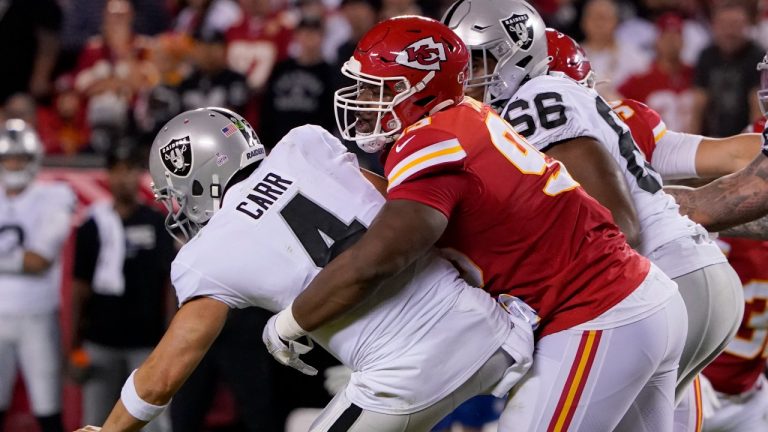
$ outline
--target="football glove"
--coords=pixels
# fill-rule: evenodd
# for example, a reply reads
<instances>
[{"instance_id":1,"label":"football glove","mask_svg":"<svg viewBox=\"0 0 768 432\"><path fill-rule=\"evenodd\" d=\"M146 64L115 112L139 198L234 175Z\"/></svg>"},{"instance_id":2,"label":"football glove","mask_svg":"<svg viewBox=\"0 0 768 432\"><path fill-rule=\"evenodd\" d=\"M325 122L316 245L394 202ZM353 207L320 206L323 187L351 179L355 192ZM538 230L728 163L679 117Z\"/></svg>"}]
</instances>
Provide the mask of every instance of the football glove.
<instances>
[{"instance_id":1,"label":"football glove","mask_svg":"<svg viewBox=\"0 0 768 432\"><path fill-rule=\"evenodd\" d=\"M280 337L276 327L277 314L271 317L265 326L262 337L263 341L266 346L269 353L279 362L284 365L294 368L307 375L313 376L318 373L317 369L304 363L298 356L305 354L312 350L314 345L311 339L307 338L309 344L305 344L292 340L285 340Z\"/></svg>"}]
</instances>

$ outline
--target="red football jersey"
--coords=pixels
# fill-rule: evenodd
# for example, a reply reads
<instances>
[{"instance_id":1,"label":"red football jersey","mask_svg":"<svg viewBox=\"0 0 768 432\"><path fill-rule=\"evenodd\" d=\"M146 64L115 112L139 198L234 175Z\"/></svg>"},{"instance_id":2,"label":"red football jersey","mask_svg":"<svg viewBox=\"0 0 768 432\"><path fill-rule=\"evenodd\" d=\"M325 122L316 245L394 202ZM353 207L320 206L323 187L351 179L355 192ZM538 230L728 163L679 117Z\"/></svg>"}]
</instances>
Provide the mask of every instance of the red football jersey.
<instances>
[{"instance_id":1,"label":"red football jersey","mask_svg":"<svg viewBox=\"0 0 768 432\"><path fill-rule=\"evenodd\" d=\"M743 239L730 239L723 239L729 262L739 275L744 286L745 308L743 320L735 338L729 343L724 352L702 371L717 391L729 394L740 394L752 388L759 377L765 370L768 359L768 268L764 265L768 255L768 242Z\"/></svg>"},{"instance_id":2,"label":"red football jersey","mask_svg":"<svg viewBox=\"0 0 768 432\"><path fill-rule=\"evenodd\" d=\"M682 131L689 131L693 120L692 111L694 100L692 85L694 73L693 68L684 65L678 73L670 74L659 69L658 65L654 64L645 72L631 76L617 89L624 97L639 101L652 107L666 119L673 130Z\"/></svg>"},{"instance_id":3,"label":"red football jersey","mask_svg":"<svg viewBox=\"0 0 768 432\"><path fill-rule=\"evenodd\" d=\"M468 282L483 288L494 296L505 293L519 297L536 309L542 319L538 334L539 338L592 320L624 299L642 282L649 270L650 263L628 246L608 211L587 194L569 175L562 164L535 150L489 107L468 98L459 106L442 111L407 128L386 155L385 170L389 183L388 200L409 199L436 208L448 217L449 223L438 245L463 272Z\"/></svg>"},{"instance_id":4,"label":"red football jersey","mask_svg":"<svg viewBox=\"0 0 768 432\"><path fill-rule=\"evenodd\" d=\"M646 105L638 101L631 99L624 99L608 103L612 109L617 113L630 129L630 131L639 149L644 153L646 160L651 161L653 153L658 142L667 131L666 126L661 117L658 113Z\"/></svg>"},{"instance_id":5,"label":"red football jersey","mask_svg":"<svg viewBox=\"0 0 768 432\"><path fill-rule=\"evenodd\" d=\"M228 62L231 69L246 76L249 87L258 90L263 88L277 62L287 59L288 55L288 47L291 41L293 25L287 13L283 12L278 12L268 17L256 17L244 16L242 20L227 31L227 52Z\"/></svg>"}]
</instances>

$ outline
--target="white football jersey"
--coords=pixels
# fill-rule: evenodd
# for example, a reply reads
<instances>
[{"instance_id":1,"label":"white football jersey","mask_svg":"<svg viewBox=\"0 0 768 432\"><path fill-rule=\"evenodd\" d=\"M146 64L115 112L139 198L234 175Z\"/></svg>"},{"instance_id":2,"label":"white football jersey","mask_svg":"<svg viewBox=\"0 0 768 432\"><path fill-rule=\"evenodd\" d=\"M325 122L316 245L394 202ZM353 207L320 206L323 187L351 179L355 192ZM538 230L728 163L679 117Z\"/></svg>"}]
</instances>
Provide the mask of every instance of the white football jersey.
<instances>
[{"instance_id":1,"label":"white football jersey","mask_svg":"<svg viewBox=\"0 0 768 432\"><path fill-rule=\"evenodd\" d=\"M702 228L680 213L673 198L662 190L662 179L645 159L633 140L630 130L597 92L580 85L570 79L545 75L534 78L523 84L500 112L503 118L507 121L536 148L544 152L559 142L584 136L591 137L603 144L619 165L623 173L639 219L641 242L638 248L641 254L650 257L651 252L668 243L683 238L700 237ZM664 259L654 263L667 272L674 268L673 274L679 272L682 266L689 271L719 262L725 262L725 257L714 252L717 247L709 242L700 257L675 257L665 254ZM683 266L679 263L667 263L666 259L685 259L691 261ZM667 273L671 278L678 276Z\"/></svg>"},{"instance_id":2,"label":"white football jersey","mask_svg":"<svg viewBox=\"0 0 768 432\"><path fill-rule=\"evenodd\" d=\"M0 273L0 313L11 314L24 314L45 313L57 309L60 303L61 271L61 248L71 229L71 217L75 203L75 195L68 186L62 183L40 183L34 182L17 196L9 197L0 188L0 254L7 253L19 248L38 254L54 263L49 269L40 275L24 274Z\"/></svg>"},{"instance_id":3,"label":"white football jersey","mask_svg":"<svg viewBox=\"0 0 768 432\"><path fill-rule=\"evenodd\" d=\"M257 306L276 312L288 306L326 264L363 234L384 203L384 199L361 174L355 158L338 140L317 126L301 126L287 134L249 178L235 185L227 192L221 208L195 237L181 249L172 266L172 280L181 304L197 296L213 297L234 308ZM485 292L465 284L447 261L431 253L376 290L370 298L343 317L311 333L312 338L354 371L346 393L350 400L361 407L379 412L398 414L415 412L446 396L476 371L512 333L507 316Z\"/></svg>"}]
</instances>

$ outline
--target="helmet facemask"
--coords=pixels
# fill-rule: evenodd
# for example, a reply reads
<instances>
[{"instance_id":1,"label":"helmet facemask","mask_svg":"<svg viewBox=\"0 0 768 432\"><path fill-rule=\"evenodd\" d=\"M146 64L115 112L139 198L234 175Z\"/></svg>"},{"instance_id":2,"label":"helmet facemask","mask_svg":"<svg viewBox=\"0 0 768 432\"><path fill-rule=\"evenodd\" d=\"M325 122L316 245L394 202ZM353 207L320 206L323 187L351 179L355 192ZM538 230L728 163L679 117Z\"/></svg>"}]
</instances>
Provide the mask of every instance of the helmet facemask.
<instances>
[{"instance_id":1,"label":"helmet facemask","mask_svg":"<svg viewBox=\"0 0 768 432\"><path fill-rule=\"evenodd\" d=\"M183 244L196 235L197 232L201 229L202 225L191 221L185 214L187 207L187 200L185 194L171 187L167 187L157 188L153 182L151 186L155 197L155 200L163 204L167 211L165 219L165 227L168 233L178 242Z\"/></svg>"},{"instance_id":2,"label":"helmet facemask","mask_svg":"<svg viewBox=\"0 0 768 432\"><path fill-rule=\"evenodd\" d=\"M766 55L762 62L758 64L757 68L761 75L760 79L761 83L760 89L757 93L759 105L763 115L768 117L768 55Z\"/></svg>"},{"instance_id":3,"label":"helmet facemask","mask_svg":"<svg viewBox=\"0 0 768 432\"><path fill-rule=\"evenodd\" d=\"M352 58L342 66L342 74L357 81L355 85L342 88L335 92L334 101L336 109L337 126L343 138L347 140L355 141L363 151L373 153L383 150L386 145L395 141L403 129L403 121L398 113L414 107L405 107L402 103L425 88L435 75L434 71L430 72L418 83L413 86L404 76L380 77L363 73L357 60ZM368 121L362 117L374 115L370 120L373 127L371 131L360 131L361 122ZM416 112L414 116L419 117L427 113Z\"/></svg>"}]
</instances>

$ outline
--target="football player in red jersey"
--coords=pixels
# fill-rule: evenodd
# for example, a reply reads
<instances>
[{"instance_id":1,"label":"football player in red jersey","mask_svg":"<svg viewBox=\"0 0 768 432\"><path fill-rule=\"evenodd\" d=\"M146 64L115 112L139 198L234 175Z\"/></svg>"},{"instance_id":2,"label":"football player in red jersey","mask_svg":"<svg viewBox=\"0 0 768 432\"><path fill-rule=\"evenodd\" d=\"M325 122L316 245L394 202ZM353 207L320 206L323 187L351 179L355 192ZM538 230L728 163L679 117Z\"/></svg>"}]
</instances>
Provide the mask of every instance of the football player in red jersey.
<instances>
[{"instance_id":1,"label":"football player in red jersey","mask_svg":"<svg viewBox=\"0 0 768 432\"><path fill-rule=\"evenodd\" d=\"M387 178L387 203L361 239L324 268L299 298L267 323L284 339L290 341L353 308L383 281L397 275L435 244L461 268L469 281L504 300L509 295L525 299L541 316L532 371L514 392L500 421L500 430L609 430L641 427L656 431L671 431L676 370L686 333L685 308L675 286L663 273L629 247L608 213L571 178L563 165L535 150L488 106L463 96L463 84L468 68L468 52L462 41L442 23L420 17L402 17L383 21L368 32L341 71L357 83L336 92L337 117L342 135L371 152L382 150ZM456 348L456 356L474 355Z\"/></svg>"},{"instance_id":2,"label":"football player in red jersey","mask_svg":"<svg viewBox=\"0 0 768 432\"><path fill-rule=\"evenodd\" d=\"M551 57L561 58L550 50L558 46L548 41L545 24L534 8L522 0L457 0L442 19L472 50L472 80L468 80L467 88L477 88L502 117L535 148L561 161L587 192L611 211L614 220L628 238L637 237L633 247L657 266L678 285L688 311L688 333L678 368L676 400L681 400L699 372L720 353L734 336L741 321L744 307L743 292L738 276L704 228L680 214L672 198L663 191L663 179L645 159L626 125L597 92L568 78L549 74ZM626 224L627 208L639 227ZM630 200L624 205L616 206L625 197ZM618 176L607 175L616 172Z\"/></svg>"}]
</instances>

